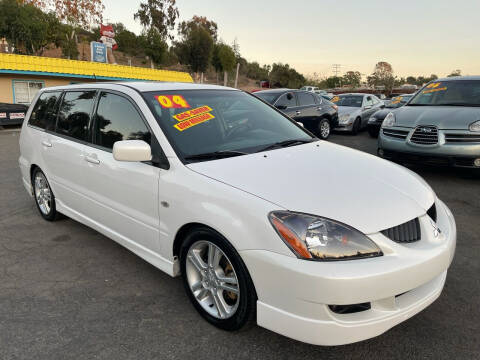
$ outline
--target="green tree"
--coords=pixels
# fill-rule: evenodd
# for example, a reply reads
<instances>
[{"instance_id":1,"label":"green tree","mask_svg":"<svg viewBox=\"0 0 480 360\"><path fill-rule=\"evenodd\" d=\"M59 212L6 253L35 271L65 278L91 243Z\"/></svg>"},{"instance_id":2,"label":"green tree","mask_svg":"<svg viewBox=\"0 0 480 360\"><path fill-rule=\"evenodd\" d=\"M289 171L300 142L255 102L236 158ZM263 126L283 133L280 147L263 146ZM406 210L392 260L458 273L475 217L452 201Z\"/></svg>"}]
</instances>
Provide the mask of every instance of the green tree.
<instances>
[{"instance_id":1,"label":"green tree","mask_svg":"<svg viewBox=\"0 0 480 360\"><path fill-rule=\"evenodd\" d=\"M305 77L289 66L288 64L274 63L272 66L269 76L270 81L272 86L278 87L299 88L304 85L306 81Z\"/></svg>"},{"instance_id":2,"label":"green tree","mask_svg":"<svg viewBox=\"0 0 480 360\"><path fill-rule=\"evenodd\" d=\"M325 79L325 84L327 88L334 88L338 87L342 85L343 78L336 76L332 76Z\"/></svg>"},{"instance_id":3,"label":"green tree","mask_svg":"<svg viewBox=\"0 0 480 360\"><path fill-rule=\"evenodd\" d=\"M387 62L378 62L375 66L374 72L369 76L368 75L367 81L370 86L377 87L384 87L387 92L390 94L394 86L395 79L392 66Z\"/></svg>"},{"instance_id":4,"label":"green tree","mask_svg":"<svg viewBox=\"0 0 480 360\"><path fill-rule=\"evenodd\" d=\"M129 55L134 56L139 53L143 53L143 49L139 45L139 40L136 34L130 31L121 23L117 23L113 25L115 33L115 39L118 45L118 49L123 52Z\"/></svg>"},{"instance_id":5,"label":"green tree","mask_svg":"<svg viewBox=\"0 0 480 360\"><path fill-rule=\"evenodd\" d=\"M160 64L164 61L166 54L168 50L168 46L166 42L161 35L157 30L152 28L148 31L143 33L140 37L140 43L142 47L145 54L151 59L153 68L153 63Z\"/></svg>"},{"instance_id":6,"label":"green tree","mask_svg":"<svg viewBox=\"0 0 480 360\"><path fill-rule=\"evenodd\" d=\"M266 64L262 67L261 67L258 62L253 62L251 63L247 63L246 66L246 76L251 79L260 80L268 80L269 68Z\"/></svg>"},{"instance_id":7,"label":"green tree","mask_svg":"<svg viewBox=\"0 0 480 360\"><path fill-rule=\"evenodd\" d=\"M5 37L9 44L13 45L16 53L20 53L32 55L41 55L47 46L56 40L60 24L54 13L45 13L38 8L30 4L22 4L14 0L2 0L0 3L0 37Z\"/></svg>"},{"instance_id":8,"label":"green tree","mask_svg":"<svg viewBox=\"0 0 480 360\"><path fill-rule=\"evenodd\" d=\"M453 71L448 75L446 76L448 77L452 77L461 76L461 71L462 70L458 69Z\"/></svg>"},{"instance_id":9,"label":"green tree","mask_svg":"<svg viewBox=\"0 0 480 360\"><path fill-rule=\"evenodd\" d=\"M236 59L235 54L233 50L229 45L222 43L215 44L213 51L212 64L217 72L224 72L224 86L226 86L228 82L228 73L234 69L236 63Z\"/></svg>"},{"instance_id":10,"label":"green tree","mask_svg":"<svg viewBox=\"0 0 480 360\"><path fill-rule=\"evenodd\" d=\"M207 69L211 61L214 43L213 39L209 32L204 27L194 27L187 32L186 37L182 42L176 44L176 53L179 60L182 64L188 65L192 72L197 73L204 73Z\"/></svg>"},{"instance_id":11,"label":"green tree","mask_svg":"<svg viewBox=\"0 0 480 360\"><path fill-rule=\"evenodd\" d=\"M139 10L134 15L134 20L138 19L143 27L146 34L158 34L163 39L169 38L173 40L173 36L169 35L170 31L174 29L176 21L179 15L178 9L176 6L176 0L147 0L141 3Z\"/></svg>"},{"instance_id":12,"label":"green tree","mask_svg":"<svg viewBox=\"0 0 480 360\"><path fill-rule=\"evenodd\" d=\"M357 71L349 71L345 73L343 77L343 84L348 85L354 88L359 87L361 83L361 73Z\"/></svg>"},{"instance_id":13,"label":"green tree","mask_svg":"<svg viewBox=\"0 0 480 360\"><path fill-rule=\"evenodd\" d=\"M199 28L200 27L206 30L210 35L215 42L217 41L218 33L218 26L216 22L209 20L205 17L194 15L191 20L181 22L179 25L179 34L181 38L185 39L189 36L190 32Z\"/></svg>"}]
</instances>

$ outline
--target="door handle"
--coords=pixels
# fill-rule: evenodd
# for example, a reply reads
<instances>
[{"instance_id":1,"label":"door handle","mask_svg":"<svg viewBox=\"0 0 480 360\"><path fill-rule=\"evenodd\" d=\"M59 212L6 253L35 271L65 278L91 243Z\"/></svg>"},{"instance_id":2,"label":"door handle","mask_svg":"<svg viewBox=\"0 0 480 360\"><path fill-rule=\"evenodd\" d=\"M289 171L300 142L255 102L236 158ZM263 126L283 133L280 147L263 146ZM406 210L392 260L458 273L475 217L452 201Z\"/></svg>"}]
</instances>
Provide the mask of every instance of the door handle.
<instances>
[{"instance_id":1,"label":"door handle","mask_svg":"<svg viewBox=\"0 0 480 360\"><path fill-rule=\"evenodd\" d=\"M52 144L47 141L42 141L42 145L46 147L52 147Z\"/></svg>"},{"instance_id":2,"label":"door handle","mask_svg":"<svg viewBox=\"0 0 480 360\"><path fill-rule=\"evenodd\" d=\"M100 165L100 160L99 160L95 157L89 156L85 156L85 160L90 163L98 165L99 163Z\"/></svg>"},{"instance_id":3,"label":"door handle","mask_svg":"<svg viewBox=\"0 0 480 360\"><path fill-rule=\"evenodd\" d=\"M320 111L322 110L322 107L318 107L317 110Z\"/></svg>"},{"instance_id":4,"label":"door handle","mask_svg":"<svg viewBox=\"0 0 480 360\"><path fill-rule=\"evenodd\" d=\"M301 113L302 112L297 110L296 113L296 115L300 115Z\"/></svg>"}]
</instances>

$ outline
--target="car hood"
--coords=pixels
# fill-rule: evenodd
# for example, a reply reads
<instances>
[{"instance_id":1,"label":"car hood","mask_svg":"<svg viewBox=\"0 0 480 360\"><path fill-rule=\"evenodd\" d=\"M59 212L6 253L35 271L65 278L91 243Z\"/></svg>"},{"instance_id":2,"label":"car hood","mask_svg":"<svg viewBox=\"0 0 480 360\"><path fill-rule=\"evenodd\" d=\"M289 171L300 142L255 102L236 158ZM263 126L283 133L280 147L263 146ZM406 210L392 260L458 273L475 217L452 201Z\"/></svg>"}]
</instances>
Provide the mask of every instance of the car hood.
<instances>
[{"instance_id":1,"label":"car hood","mask_svg":"<svg viewBox=\"0 0 480 360\"><path fill-rule=\"evenodd\" d=\"M414 128L414 127L422 125L434 125L441 129L467 130L470 124L476 121L480 120L480 107L442 106L409 106L407 105L400 108L395 111L396 121L396 125Z\"/></svg>"},{"instance_id":2,"label":"car hood","mask_svg":"<svg viewBox=\"0 0 480 360\"><path fill-rule=\"evenodd\" d=\"M339 115L348 114L360 113L360 108L354 107L339 106L338 109L338 113Z\"/></svg>"},{"instance_id":3,"label":"car hood","mask_svg":"<svg viewBox=\"0 0 480 360\"><path fill-rule=\"evenodd\" d=\"M284 209L317 215L336 220L354 227L367 235L402 224L426 213L434 202L435 196L432 190L418 175L398 165L368 154L324 141L248 155L187 165L191 170L264 199Z\"/></svg>"},{"instance_id":4,"label":"car hood","mask_svg":"<svg viewBox=\"0 0 480 360\"><path fill-rule=\"evenodd\" d=\"M386 108L384 109L379 110L372 115L372 117L374 117L378 119L383 119L391 112L393 112L398 109L394 108Z\"/></svg>"}]
</instances>

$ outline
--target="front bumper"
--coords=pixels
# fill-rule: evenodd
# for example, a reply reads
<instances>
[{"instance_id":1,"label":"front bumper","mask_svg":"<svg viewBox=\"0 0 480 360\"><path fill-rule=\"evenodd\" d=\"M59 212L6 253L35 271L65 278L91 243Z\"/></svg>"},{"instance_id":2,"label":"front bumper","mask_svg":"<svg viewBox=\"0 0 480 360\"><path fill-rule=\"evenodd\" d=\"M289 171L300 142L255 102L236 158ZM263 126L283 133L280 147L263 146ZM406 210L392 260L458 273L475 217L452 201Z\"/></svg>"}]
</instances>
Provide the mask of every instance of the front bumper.
<instances>
[{"instance_id":1,"label":"front bumper","mask_svg":"<svg viewBox=\"0 0 480 360\"><path fill-rule=\"evenodd\" d=\"M349 124L343 124L339 123L334 129L336 131L340 131L351 132L353 129L353 123Z\"/></svg>"},{"instance_id":2,"label":"front bumper","mask_svg":"<svg viewBox=\"0 0 480 360\"><path fill-rule=\"evenodd\" d=\"M440 166L449 166L467 168L479 168L474 165L474 160L480 158L480 143L470 142L451 142L445 141L450 132L439 130L439 140L438 144L432 145L419 145L413 143L409 140L414 129L398 128L400 130L410 131L406 139L395 138L384 135L382 130L380 130L378 145L379 155L389 160L408 163L419 163ZM461 135L471 135L467 132L452 131L455 133L461 133Z\"/></svg>"},{"instance_id":3,"label":"front bumper","mask_svg":"<svg viewBox=\"0 0 480 360\"><path fill-rule=\"evenodd\" d=\"M384 256L377 258L336 262L320 262L300 260L296 258L260 250L241 251L241 255L248 267L257 291L257 322L261 326L294 339L317 345L339 345L360 341L379 335L422 310L434 301L441 293L446 277L447 270L452 260L456 243L456 226L452 215L442 202L438 200L437 207L438 219L437 223L442 232L438 238L434 238L430 218L426 215L421 218L422 239L416 243L408 244L398 244L385 237L380 233L368 235L382 248ZM369 303L371 309L347 314L340 314L332 311L330 305L343 305Z\"/></svg>"}]
</instances>

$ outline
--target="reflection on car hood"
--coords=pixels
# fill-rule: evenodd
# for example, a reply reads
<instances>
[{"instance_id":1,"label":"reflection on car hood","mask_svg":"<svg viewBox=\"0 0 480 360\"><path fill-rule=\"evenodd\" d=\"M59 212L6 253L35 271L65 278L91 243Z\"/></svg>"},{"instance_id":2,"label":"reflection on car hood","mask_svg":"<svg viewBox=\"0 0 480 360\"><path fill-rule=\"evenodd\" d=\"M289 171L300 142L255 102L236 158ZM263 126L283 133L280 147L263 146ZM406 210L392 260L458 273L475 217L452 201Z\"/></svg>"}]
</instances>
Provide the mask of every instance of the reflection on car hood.
<instances>
[{"instance_id":1,"label":"reflection on car hood","mask_svg":"<svg viewBox=\"0 0 480 360\"><path fill-rule=\"evenodd\" d=\"M424 214L434 202L434 194L430 187L418 176L400 166L368 154L323 141L254 154L219 160L189 164L189 169L264 199L284 209L318 215L339 221L354 227L367 234L377 232L404 223Z\"/></svg>"},{"instance_id":2,"label":"reflection on car hood","mask_svg":"<svg viewBox=\"0 0 480 360\"><path fill-rule=\"evenodd\" d=\"M373 114L372 117L374 117L378 119L383 119L391 112L393 112L398 109L396 108L386 108L378 111Z\"/></svg>"},{"instance_id":3,"label":"reflection on car hood","mask_svg":"<svg viewBox=\"0 0 480 360\"><path fill-rule=\"evenodd\" d=\"M434 125L441 129L458 129L467 130L470 124L476 121L480 120L480 107L443 106L409 106L408 105L400 108L395 111L396 121L396 125L401 126L409 127L413 128L420 125Z\"/></svg>"},{"instance_id":4,"label":"reflection on car hood","mask_svg":"<svg viewBox=\"0 0 480 360\"><path fill-rule=\"evenodd\" d=\"M340 106L338 108L338 113L339 115L348 114L358 113L360 112L360 108L356 107L352 107Z\"/></svg>"}]
</instances>

